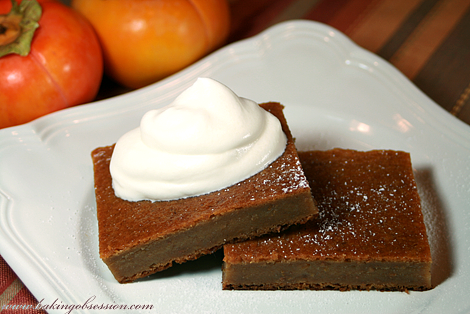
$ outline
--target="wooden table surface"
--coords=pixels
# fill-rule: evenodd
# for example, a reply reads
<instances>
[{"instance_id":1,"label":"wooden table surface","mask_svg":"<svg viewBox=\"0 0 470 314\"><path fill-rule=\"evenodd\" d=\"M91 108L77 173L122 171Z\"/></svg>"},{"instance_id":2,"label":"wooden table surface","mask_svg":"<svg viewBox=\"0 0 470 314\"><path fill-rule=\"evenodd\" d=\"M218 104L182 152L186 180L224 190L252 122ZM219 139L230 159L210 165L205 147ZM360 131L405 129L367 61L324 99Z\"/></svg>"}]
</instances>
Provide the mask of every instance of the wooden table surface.
<instances>
[{"instance_id":1,"label":"wooden table surface","mask_svg":"<svg viewBox=\"0 0 470 314\"><path fill-rule=\"evenodd\" d=\"M465 123L470 124L470 0L230 0L232 25L227 44L252 36L279 22L295 19L313 20L327 24L341 31L362 47L380 56L391 63L403 73L420 89L448 112ZM32 307L20 313L44 313L33 308L38 302L0 255L0 313L18 313L17 310L1 310L4 305L29 305ZM104 80L98 99L105 98L129 91L108 80Z\"/></svg>"}]
</instances>

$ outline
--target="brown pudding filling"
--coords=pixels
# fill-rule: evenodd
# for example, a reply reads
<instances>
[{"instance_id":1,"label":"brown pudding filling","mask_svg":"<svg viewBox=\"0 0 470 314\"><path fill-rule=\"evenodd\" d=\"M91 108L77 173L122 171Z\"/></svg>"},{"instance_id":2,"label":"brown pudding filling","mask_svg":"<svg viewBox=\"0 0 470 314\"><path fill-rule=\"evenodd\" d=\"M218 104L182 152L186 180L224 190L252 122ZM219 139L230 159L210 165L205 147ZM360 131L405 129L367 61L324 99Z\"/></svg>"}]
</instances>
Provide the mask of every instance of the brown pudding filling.
<instances>
[{"instance_id":1,"label":"brown pudding filling","mask_svg":"<svg viewBox=\"0 0 470 314\"><path fill-rule=\"evenodd\" d=\"M328 151L299 152L301 162L320 212L319 217L302 225L292 227L281 233L224 246L223 289L333 289L346 290L355 289L402 290L426 290L431 288L431 256L421 209L420 201L408 153L395 151L379 151L361 152L350 150L335 149Z\"/></svg>"}]
</instances>

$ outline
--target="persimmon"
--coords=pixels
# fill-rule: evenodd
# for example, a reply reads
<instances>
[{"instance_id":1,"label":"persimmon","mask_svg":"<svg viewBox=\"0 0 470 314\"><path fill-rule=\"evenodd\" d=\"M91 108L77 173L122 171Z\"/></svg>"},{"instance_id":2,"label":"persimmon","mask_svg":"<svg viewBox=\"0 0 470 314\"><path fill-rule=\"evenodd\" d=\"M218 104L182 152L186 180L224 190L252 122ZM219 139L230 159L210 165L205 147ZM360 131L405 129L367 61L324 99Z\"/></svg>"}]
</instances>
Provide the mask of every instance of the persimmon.
<instances>
[{"instance_id":1,"label":"persimmon","mask_svg":"<svg viewBox=\"0 0 470 314\"><path fill-rule=\"evenodd\" d=\"M0 128L8 127L28 122L43 115L68 107L91 101L96 97L101 83L103 72L103 61L101 48L96 34L90 23L77 12L58 1L50 0L23 0L22 2L13 0L0 0Z\"/></svg>"},{"instance_id":2,"label":"persimmon","mask_svg":"<svg viewBox=\"0 0 470 314\"><path fill-rule=\"evenodd\" d=\"M227 0L94 0L72 0L72 7L82 13L93 25L99 37L104 53L105 72L117 82L127 87L136 88L142 87L157 81L182 69L222 45L228 36L230 15Z\"/></svg>"}]
</instances>

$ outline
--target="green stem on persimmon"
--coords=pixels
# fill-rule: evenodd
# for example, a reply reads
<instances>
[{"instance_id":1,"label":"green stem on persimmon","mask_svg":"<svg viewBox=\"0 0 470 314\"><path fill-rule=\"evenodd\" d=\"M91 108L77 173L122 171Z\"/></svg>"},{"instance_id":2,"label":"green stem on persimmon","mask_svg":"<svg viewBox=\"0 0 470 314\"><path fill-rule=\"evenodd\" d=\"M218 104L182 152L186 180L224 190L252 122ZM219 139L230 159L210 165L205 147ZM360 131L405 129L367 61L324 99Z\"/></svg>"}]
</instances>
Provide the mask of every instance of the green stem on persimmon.
<instances>
[{"instance_id":1,"label":"green stem on persimmon","mask_svg":"<svg viewBox=\"0 0 470 314\"><path fill-rule=\"evenodd\" d=\"M36 0L23 0L19 6L15 0L11 0L12 4L12 9L7 15L0 15L0 57L14 53L23 56L27 56L30 51L31 44L35 31L39 26L38 22L42 14L42 8Z\"/></svg>"}]
</instances>

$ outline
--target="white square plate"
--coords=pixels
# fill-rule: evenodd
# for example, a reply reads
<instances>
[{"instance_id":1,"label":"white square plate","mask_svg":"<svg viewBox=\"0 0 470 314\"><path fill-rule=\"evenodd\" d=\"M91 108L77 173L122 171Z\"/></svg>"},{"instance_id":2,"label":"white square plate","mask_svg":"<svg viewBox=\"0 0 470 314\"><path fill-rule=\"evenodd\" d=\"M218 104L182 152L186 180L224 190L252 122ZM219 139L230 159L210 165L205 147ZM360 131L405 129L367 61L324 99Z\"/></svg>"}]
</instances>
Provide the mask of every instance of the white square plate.
<instances>
[{"instance_id":1,"label":"white square plate","mask_svg":"<svg viewBox=\"0 0 470 314\"><path fill-rule=\"evenodd\" d=\"M0 253L32 292L42 305L71 306L88 305L83 309L75 309L75 313L102 313L87 307L106 305L127 306L129 313L143 312L130 307L134 305L153 305L152 313L454 313L470 312L470 209L470 127L452 116L430 100L398 71L382 59L358 47L336 30L318 23L303 21L291 21L274 26L256 37L227 46L171 77L155 84L120 96L54 113L22 126L0 130ZM91 153L94 148L114 143L122 134L138 125L141 117L148 110L166 105L201 76L214 78L227 85L239 95L259 102L278 101L285 105L285 113L299 150L340 147L363 150L376 149L394 149L410 151L420 192L434 260L432 275L435 289L425 292L295 291L221 291L221 252L173 268L132 284L119 285L99 257ZM49 311L64 314L63 308Z\"/></svg>"}]
</instances>

